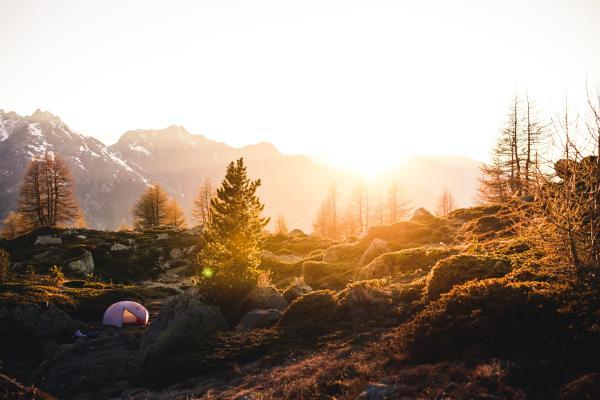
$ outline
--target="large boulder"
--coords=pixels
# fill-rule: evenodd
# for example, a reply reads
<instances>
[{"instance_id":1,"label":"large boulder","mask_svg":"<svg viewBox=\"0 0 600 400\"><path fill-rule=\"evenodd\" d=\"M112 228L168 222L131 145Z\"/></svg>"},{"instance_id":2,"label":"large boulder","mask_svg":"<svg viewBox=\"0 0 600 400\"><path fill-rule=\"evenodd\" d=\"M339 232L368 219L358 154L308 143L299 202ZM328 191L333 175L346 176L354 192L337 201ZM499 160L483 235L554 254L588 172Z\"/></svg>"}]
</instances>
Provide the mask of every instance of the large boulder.
<instances>
[{"instance_id":1,"label":"large boulder","mask_svg":"<svg viewBox=\"0 0 600 400\"><path fill-rule=\"evenodd\" d=\"M54 305L41 305L28 303L26 304L19 304L11 308L4 309L0 317L0 338L11 338L25 344L50 339L63 340L71 338L74 333L77 329L83 329L85 326L82 322L75 320ZM4 340L0 339L6 344Z\"/></svg>"},{"instance_id":2,"label":"large boulder","mask_svg":"<svg viewBox=\"0 0 600 400\"><path fill-rule=\"evenodd\" d=\"M225 319L219 307L204 304L199 295L193 291L189 291L170 300L143 335L141 339L138 360L142 379L152 386L159 386L169 383L183 375L189 376L203 369L210 367L205 360L206 355L215 350L214 338L219 331L226 331L228 327ZM185 367L194 369L182 372Z\"/></svg>"},{"instance_id":3,"label":"large boulder","mask_svg":"<svg viewBox=\"0 0 600 400\"><path fill-rule=\"evenodd\" d=\"M507 257L468 254L458 254L440 261L433 267L427 283L427 294L430 299L434 300L440 297L441 294L448 292L455 286L473 280L479 280L502 277L512 271L512 266L510 261Z\"/></svg>"},{"instance_id":4,"label":"large boulder","mask_svg":"<svg viewBox=\"0 0 600 400\"><path fill-rule=\"evenodd\" d=\"M335 329L341 317L338 303L335 297L335 292L328 290L319 290L307 294L299 298L295 301L283 312L281 320L277 323L277 329L284 334L296 336L308 339Z\"/></svg>"},{"instance_id":5,"label":"large boulder","mask_svg":"<svg viewBox=\"0 0 600 400\"><path fill-rule=\"evenodd\" d=\"M156 319L144 333L141 339L139 356L142 363L155 362L160 362L161 357L167 356L185 341L198 340L211 335L216 332L228 329L225 319L219 307L207 305L202 301L201 297L192 290L171 299L163 308Z\"/></svg>"},{"instance_id":6,"label":"large boulder","mask_svg":"<svg viewBox=\"0 0 600 400\"><path fill-rule=\"evenodd\" d=\"M84 249L81 256L77 259L68 263L67 266L71 271L87 276L94 272L94 263L92 253Z\"/></svg>"},{"instance_id":7,"label":"large boulder","mask_svg":"<svg viewBox=\"0 0 600 400\"><path fill-rule=\"evenodd\" d=\"M377 279L398 273L410 273L420 269L427 273L438 261L458 253L458 249L453 247L441 246L422 246L420 247L385 253L379 256L362 268L359 274L360 279Z\"/></svg>"},{"instance_id":8,"label":"large boulder","mask_svg":"<svg viewBox=\"0 0 600 400\"><path fill-rule=\"evenodd\" d=\"M390 250L386 241L377 238L372 240L368 247L361 257L358 264L359 267L363 267L369 263L374 259L380 255L389 252Z\"/></svg>"},{"instance_id":9,"label":"large boulder","mask_svg":"<svg viewBox=\"0 0 600 400\"><path fill-rule=\"evenodd\" d=\"M392 314L392 296L389 288L385 288L380 281L376 280L370 281L361 281L351 284L337 295L337 300L345 314L351 319L357 321L369 321Z\"/></svg>"},{"instance_id":10,"label":"large boulder","mask_svg":"<svg viewBox=\"0 0 600 400\"><path fill-rule=\"evenodd\" d=\"M63 240L59 237L54 237L50 235L41 235L43 236L38 236L35 241L35 245L61 245Z\"/></svg>"},{"instance_id":11,"label":"large boulder","mask_svg":"<svg viewBox=\"0 0 600 400\"><path fill-rule=\"evenodd\" d=\"M99 399L116 398L127 388L137 371L136 357L138 349L138 340L130 333L123 331L116 331L109 334L102 333L96 338L83 338L69 344L65 344L47 352L45 359L33 372L32 381L38 386L62 399L70 398L87 399Z\"/></svg>"},{"instance_id":12,"label":"large boulder","mask_svg":"<svg viewBox=\"0 0 600 400\"><path fill-rule=\"evenodd\" d=\"M305 294L312 292L314 290L308 285L300 282L296 282L290 286L284 291L283 296L288 303L290 303L299 297Z\"/></svg>"},{"instance_id":13,"label":"large boulder","mask_svg":"<svg viewBox=\"0 0 600 400\"><path fill-rule=\"evenodd\" d=\"M248 331L252 330L265 328L269 328L275 325L281 318L282 312L276 309L254 309L243 316L238 325L236 329L240 331Z\"/></svg>"},{"instance_id":14,"label":"large boulder","mask_svg":"<svg viewBox=\"0 0 600 400\"><path fill-rule=\"evenodd\" d=\"M281 295L275 287L271 286L266 286L264 287L256 287L250 292L242 303L242 311L248 311L254 309L276 309L281 310L287 307L288 303L285 298Z\"/></svg>"}]
</instances>

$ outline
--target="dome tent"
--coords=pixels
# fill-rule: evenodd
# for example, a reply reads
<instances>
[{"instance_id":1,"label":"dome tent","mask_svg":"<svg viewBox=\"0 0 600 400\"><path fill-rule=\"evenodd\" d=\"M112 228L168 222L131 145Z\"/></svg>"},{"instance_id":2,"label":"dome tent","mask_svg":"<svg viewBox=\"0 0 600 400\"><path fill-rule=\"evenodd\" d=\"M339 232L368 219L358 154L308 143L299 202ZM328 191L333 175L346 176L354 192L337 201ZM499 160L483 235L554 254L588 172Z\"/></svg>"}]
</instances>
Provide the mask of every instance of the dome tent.
<instances>
[{"instance_id":1,"label":"dome tent","mask_svg":"<svg viewBox=\"0 0 600 400\"><path fill-rule=\"evenodd\" d=\"M129 324L146 325L149 318L149 314L146 308L137 302L131 301L120 301L110 306L105 312L103 318L103 324L121 328L124 324Z\"/></svg>"}]
</instances>

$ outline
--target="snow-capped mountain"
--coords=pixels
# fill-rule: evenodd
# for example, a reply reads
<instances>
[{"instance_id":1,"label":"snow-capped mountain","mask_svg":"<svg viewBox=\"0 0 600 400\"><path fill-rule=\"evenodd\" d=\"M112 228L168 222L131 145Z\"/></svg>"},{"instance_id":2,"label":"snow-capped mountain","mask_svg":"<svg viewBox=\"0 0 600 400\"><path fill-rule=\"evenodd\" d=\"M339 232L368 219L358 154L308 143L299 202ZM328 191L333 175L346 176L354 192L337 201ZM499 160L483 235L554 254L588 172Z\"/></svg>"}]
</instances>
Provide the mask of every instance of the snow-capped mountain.
<instances>
[{"instance_id":1,"label":"snow-capped mountain","mask_svg":"<svg viewBox=\"0 0 600 400\"><path fill-rule=\"evenodd\" d=\"M114 227L122 221L128 221L131 207L136 197L144 188L149 180L108 149L105 145L95 139L75 132L57 117L49 113L38 110L30 116L21 116L13 112L6 113L0 109L0 215L3 216L8 212L15 209L19 190L19 185L29 161L35 156L41 155L48 150L66 159L76 183L76 195L88 221L93 227L106 228Z\"/></svg>"}]
</instances>

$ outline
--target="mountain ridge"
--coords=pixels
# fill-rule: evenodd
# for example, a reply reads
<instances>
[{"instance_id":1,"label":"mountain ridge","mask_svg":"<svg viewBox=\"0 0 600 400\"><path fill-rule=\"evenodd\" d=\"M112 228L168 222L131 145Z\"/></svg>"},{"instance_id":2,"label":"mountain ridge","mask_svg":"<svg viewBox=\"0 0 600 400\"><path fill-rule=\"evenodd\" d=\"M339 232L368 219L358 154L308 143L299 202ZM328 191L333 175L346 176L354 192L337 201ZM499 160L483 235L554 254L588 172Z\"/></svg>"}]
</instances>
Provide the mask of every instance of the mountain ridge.
<instances>
[{"instance_id":1,"label":"mountain ridge","mask_svg":"<svg viewBox=\"0 0 600 400\"><path fill-rule=\"evenodd\" d=\"M39 109L27 117L0 109L0 218L16 208L19 184L27 164L31 158L50 150L66 159L76 182L76 195L91 227L99 229L114 229L121 224L130 222L130 209L146 186L152 182L160 183L169 194L179 201L190 217L195 194L204 179L210 178L216 186L224 176L225 168L230 161L242 157L247 161L250 178L261 178L262 185L258 192L265 205L265 214L273 218L280 214L284 214L290 227L309 230L317 210L331 183L335 181L338 187L349 189L358 176L348 171L316 162L304 155L287 155L280 152L273 143L263 142L237 147L213 140L203 135L190 133L184 126L173 124L161 129L135 129L124 132L116 143L108 146L91 136L86 136L73 130L58 117L50 112ZM432 165L437 165L441 157L426 156L436 161L406 162L403 168L401 162L387 173L389 180L399 181L415 205L435 206L430 199L440 187L439 181L453 181L452 186L461 186L461 192L474 192L473 166L454 166L450 168L454 176L436 177ZM422 188L423 180L414 179L416 170L428 171L427 190ZM471 204L462 195L458 205L465 206ZM464 186L456 184L463 178L468 182Z\"/></svg>"}]
</instances>

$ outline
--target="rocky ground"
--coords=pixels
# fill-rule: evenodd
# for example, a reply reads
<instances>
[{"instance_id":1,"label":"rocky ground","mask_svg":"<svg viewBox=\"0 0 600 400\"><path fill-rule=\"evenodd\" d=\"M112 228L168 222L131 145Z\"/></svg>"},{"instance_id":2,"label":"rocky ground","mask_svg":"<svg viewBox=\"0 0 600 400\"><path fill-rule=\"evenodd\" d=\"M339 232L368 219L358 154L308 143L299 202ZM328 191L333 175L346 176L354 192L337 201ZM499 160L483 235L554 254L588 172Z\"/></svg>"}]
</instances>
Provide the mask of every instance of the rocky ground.
<instances>
[{"instance_id":1,"label":"rocky ground","mask_svg":"<svg viewBox=\"0 0 600 400\"><path fill-rule=\"evenodd\" d=\"M194 257L202 244L200 231L104 232L85 230L40 231L0 244L10 255L10 276L0 287L0 352L4 376L0 376L0 399L18 395L24 398L127 399L315 399L600 399L598 294L594 289L574 290L569 270L544 252L543 247L517 233L515 226L521 213L508 206L487 206L455 211L449 218L437 218L419 209L410 221L373 228L364 236L337 242L297 232L267 238L261 266L272 282L239 299L234 313L206 303L192 282L199 269ZM150 325L115 328L100 325L104 309L117 300L135 300L149 307ZM68 275L62 283L49 271L56 264ZM75 330L98 332L98 337L74 338Z\"/></svg>"}]
</instances>

